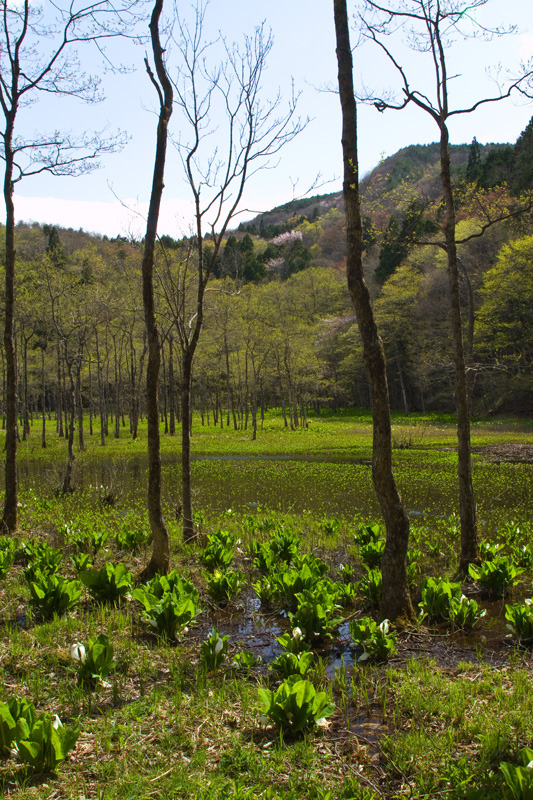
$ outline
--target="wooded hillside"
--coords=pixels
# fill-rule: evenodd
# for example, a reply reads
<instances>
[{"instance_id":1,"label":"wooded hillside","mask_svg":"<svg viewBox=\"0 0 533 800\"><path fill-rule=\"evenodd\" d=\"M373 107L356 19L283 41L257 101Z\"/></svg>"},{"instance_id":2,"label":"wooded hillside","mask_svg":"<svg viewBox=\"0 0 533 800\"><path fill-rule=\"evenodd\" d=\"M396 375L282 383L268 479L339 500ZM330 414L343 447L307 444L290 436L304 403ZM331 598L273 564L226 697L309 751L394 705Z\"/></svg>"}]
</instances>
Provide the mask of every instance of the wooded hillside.
<instances>
[{"instance_id":1,"label":"wooded hillside","mask_svg":"<svg viewBox=\"0 0 533 800\"><path fill-rule=\"evenodd\" d=\"M367 406L369 399L358 334L345 286L344 266L345 244L342 195L326 194L294 201L244 223L225 238L207 291L205 328L194 370L193 397L194 407L223 424L255 428L260 411L272 405L282 408L289 426L304 425L308 408ZM143 325L140 270L142 243L119 238L111 240L68 229L22 224L17 225L18 287L17 348L22 436L29 434L29 415L54 411L62 428L74 393L78 399L80 441L83 446L82 409L102 419L104 435L119 435L127 417L133 436L144 407L146 345ZM509 217L510 210L526 207L533 184L533 127L531 123L514 145L459 145L451 148L459 222L457 234L462 265L465 332L474 379L474 411L532 414L533 268L533 224L530 210ZM362 180L366 275L374 297L375 314L387 350L392 406L405 411L454 410L453 377L444 253L439 244L440 205L437 145L412 145L386 159ZM161 403L166 428L171 434L180 415L176 388L182 363L175 328L177 314L186 321L194 314L194 240L162 237L157 255L158 311L163 344ZM478 236L490 215L508 217Z\"/></svg>"}]
</instances>

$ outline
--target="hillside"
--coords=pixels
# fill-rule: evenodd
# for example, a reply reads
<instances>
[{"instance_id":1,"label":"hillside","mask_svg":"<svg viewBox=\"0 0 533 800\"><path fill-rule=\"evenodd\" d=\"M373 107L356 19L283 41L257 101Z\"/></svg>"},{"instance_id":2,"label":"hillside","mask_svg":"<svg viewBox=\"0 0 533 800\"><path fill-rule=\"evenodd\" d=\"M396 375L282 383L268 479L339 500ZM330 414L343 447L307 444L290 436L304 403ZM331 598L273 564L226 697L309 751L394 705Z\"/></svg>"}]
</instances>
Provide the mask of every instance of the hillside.
<instances>
[{"instance_id":1,"label":"hillside","mask_svg":"<svg viewBox=\"0 0 533 800\"><path fill-rule=\"evenodd\" d=\"M388 215L401 211L407 197L426 197L433 201L440 195L439 172L439 143L427 145L411 145L382 160L361 182L363 209L364 213L381 217L385 211ZM325 217L333 207L343 211L344 205L341 191L294 200L272 209L239 226L239 231L264 236L266 232L274 235L302 218L314 221L320 217ZM450 146L452 170L456 181L465 176L471 147L468 143ZM480 158L485 159L489 153L510 146L493 143L479 146Z\"/></svg>"}]
</instances>

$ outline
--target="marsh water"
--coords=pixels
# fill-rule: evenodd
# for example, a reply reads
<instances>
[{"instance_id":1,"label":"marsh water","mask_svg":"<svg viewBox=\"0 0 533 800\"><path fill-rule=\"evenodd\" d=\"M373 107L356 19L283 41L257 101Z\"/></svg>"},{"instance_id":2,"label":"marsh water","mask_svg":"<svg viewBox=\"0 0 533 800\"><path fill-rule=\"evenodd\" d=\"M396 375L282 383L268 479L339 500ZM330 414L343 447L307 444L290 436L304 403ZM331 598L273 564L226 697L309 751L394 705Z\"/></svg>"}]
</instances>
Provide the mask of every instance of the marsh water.
<instances>
[{"instance_id":1,"label":"marsh water","mask_svg":"<svg viewBox=\"0 0 533 800\"><path fill-rule=\"evenodd\" d=\"M379 516L378 504L373 493L370 461L359 454L325 452L284 455L197 455L192 458L192 477L195 508L217 514L231 508L239 512L255 511L259 508L285 512L322 514L349 518L357 514L370 518ZM396 478L405 503L412 517L447 517L458 510L456 466L453 456L426 449L403 452L396 457ZM474 459L474 478L476 495L481 517L490 524L500 519L530 519L533 513L533 464L490 463ZM133 453L127 456L104 459L78 457L75 464L75 483L82 488L93 487L96 496L110 491L126 505L143 503L147 488L147 463L145 454ZM42 462L23 461L18 468L22 490L32 488L40 494L54 491L61 482L62 465L43 466ZM163 456L163 492L165 504L171 507L179 501L181 474L180 454Z\"/></svg>"}]
</instances>

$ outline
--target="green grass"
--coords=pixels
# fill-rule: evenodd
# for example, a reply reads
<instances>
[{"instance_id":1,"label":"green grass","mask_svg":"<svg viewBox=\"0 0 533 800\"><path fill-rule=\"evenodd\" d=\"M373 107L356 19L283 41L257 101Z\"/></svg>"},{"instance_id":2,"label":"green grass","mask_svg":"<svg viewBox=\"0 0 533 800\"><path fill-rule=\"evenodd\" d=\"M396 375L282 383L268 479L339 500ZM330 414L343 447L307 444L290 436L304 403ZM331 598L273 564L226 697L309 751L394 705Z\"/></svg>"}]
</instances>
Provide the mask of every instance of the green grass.
<instances>
[{"instance_id":1,"label":"green grass","mask_svg":"<svg viewBox=\"0 0 533 800\"><path fill-rule=\"evenodd\" d=\"M222 611L209 600L198 546L181 546L181 532L168 499L166 510L172 545L172 564L199 589L204 612L180 642L164 643L142 622L139 603L129 600L117 607L97 605L87 594L71 615L45 622L27 616L29 594L19 559L0 583L0 700L24 695L42 711L58 713L64 723L81 727L77 746L55 776L29 776L13 757L0 759L0 789L6 797L46 799L243 798L353 800L376 798L502 798L503 782L499 761L514 761L519 748L533 743L530 653L514 649L505 637L503 601L468 636L441 628L419 629L399 635L399 652L391 664L376 667L356 665L345 629L317 653L316 687L332 690L337 709L328 726L301 740L285 741L276 729L261 722L257 686L274 680L264 662L250 670L236 670L227 662L221 670L206 674L200 662L200 646L213 626L230 635L230 656L247 649L271 659L280 651L275 639L289 624L275 609L258 609L247 589ZM290 455L289 461L197 461L192 475L227 493L231 475L242 468L243 485L251 485L263 506L246 511L218 511L206 505L197 523L204 534L222 527L238 537L234 566L245 574L248 585L259 577L246 550L253 539L266 539L279 524L293 529L301 540L301 550L314 552L328 563L330 577L338 579L341 562L353 567L355 581L363 575L360 550L353 540L360 523L378 519L358 506L357 498L371 492L369 467L343 462L354 447L358 457L367 458L371 442L367 416L312 419L309 431L285 431L278 417L269 416L257 443L245 432L195 428L195 452L232 455ZM115 507L101 506L101 491L94 484L63 498L54 496L52 481L22 489L18 539L43 538L66 554L60 571L73 577L69 555L104 530L110 536L95 556L95 565L123 562L137 575L150 556L150 544L141 544L136 552L120 550L114 538L133 528L147 534L146 505L141 493L132 496L120 483L131 455L145 452L144 431L139 442L110 439L105 451L93 440L77 461L87 464L105 455L115 462L118 501ZM455 570L459 535L456 511L454 428L450 421L394 420L395 437L411 444L394 450L398 479L404 495L429 513L413 519L410 545L420 553L413 600L425 575L452 576ZM531 466L482 464L476 460L475 481L481 498L480 519L487 539L504 540L514 530L512 545L531 544ZM69 647L103 632L113 643L116 668L103 683L90 690L79 687ZM267 491L280 492L288 481L296 495L328 494L329 508L292 510L262 501ZM475 442L531 441L531 433L516 422L505 427L483 423L474 426ZM51 441L44 452L31 439L20 447L22 465L35 458L59 471L65 444ZM531 595L531 569L525 570L513 597ZM348 495L351 513L339 513L335 504ZM340 613L350 616L363 612L360 601ZM163 438L168 458L180 444ZM494 665L485 659L488 643L496 650ZM169 466L166 477L178 482L180 472ZM297 460L308 454L318 460ZM439 494L427 494L431 484Z\"/></svg>"}]
</instances>

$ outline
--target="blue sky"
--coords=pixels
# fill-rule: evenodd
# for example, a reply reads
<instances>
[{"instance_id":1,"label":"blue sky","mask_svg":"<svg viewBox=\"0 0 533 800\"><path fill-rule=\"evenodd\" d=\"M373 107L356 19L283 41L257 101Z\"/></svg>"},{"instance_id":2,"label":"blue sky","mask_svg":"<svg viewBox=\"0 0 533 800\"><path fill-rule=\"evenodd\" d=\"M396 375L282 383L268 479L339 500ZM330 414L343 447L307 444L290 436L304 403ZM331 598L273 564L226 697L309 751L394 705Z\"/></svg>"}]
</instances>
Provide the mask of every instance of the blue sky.
<instances>
[{"instance_id":1,"label":"blue sky","mask_svg":"<svg viewBox=\"0 0 533 800\"><path fill-rule=\"evenodd\" d=\"M253 0L211 0L207 13L208 38L214 38L219 30L229 40L239 40L265 19L275 38L264 79L264 97L268 101L277 95L289 98L292 84L300 92L299 113L311 119L303 132L265 169L251 179L242 206L251 210L237 219L244 219L304 194L320 176L313 194L341 190L340 107L335 93L336 69L332 0L271 0L267 5ZM107 98L98 105L86 106L74 100L46 100L25 109L20 122L30 130L124 130L130 139L121 152L104 158L101 170L78 178L55 178L44 175L22 181L16 188L17 219L51 223L109 235L142 236L145 214L150 189L155 142L156 98L143 67L145 48L125 40L112 43L110 53L114 60L129 64L132 70L126 75L104 74L102 84ZM459 43L449 51L450 73L457 76L452 83L452 105L467 106L480 97L497 93L497 87L486 74L485 67L518 68L518 63L533 56L530 0L491 0L480 12L479 21L519 25L519 34L486 41ZM416 108L381 114L371 107L359 106L360 171L368 172L387 156L408 145L436 141L436 124ZM470 142L475 135L480 142L514 142L533 114L533 105L517 97L457 119L450 125L452 143ZM188 232L192 223L191 196L175 149L170 147L160 232L178 237ZM393 79L379 53L365 46L354 53L356 81L378 91L393 86ZM426 56L405 51L398 44L400 58L423 89L431 90L430 73ZM176 109L173 120L173 137L177 137L183 124ZM179 3L186 16L192 13L190 6ZM95 64L87 63L89 73Z\"/></svg>"}]
</instances>

